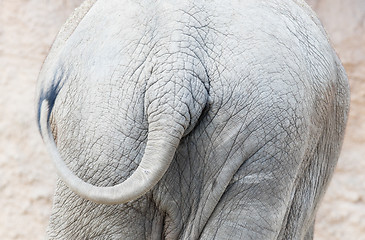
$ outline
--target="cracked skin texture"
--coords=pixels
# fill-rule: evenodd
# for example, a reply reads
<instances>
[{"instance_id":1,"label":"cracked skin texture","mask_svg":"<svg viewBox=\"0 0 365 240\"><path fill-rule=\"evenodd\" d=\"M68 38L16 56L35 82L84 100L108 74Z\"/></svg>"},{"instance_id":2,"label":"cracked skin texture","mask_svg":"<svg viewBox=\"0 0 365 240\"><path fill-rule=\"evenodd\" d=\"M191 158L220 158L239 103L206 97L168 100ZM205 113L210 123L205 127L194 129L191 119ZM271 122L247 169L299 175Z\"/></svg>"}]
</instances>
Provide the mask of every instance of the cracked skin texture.
<instances>
[{"instance_id":1,"label":"cracked skin texture","mask_svg":"<svg viewBox=\"0 0 365 240\"><path fill-rule=\"evenodd\" d=\"M210 1L167 1L159 2L110 0L107 4L101 1L86 1L62 31L44 64L40 77L38 95L53 93L55 98L50 119L60 154L71 170L83 180L98 186L112 186L122 182L130 176L138 166L144 153L149 132L182 136L170 166L160 181L142 197L125 204L112 205L98 204L79 197L60 180L57 185L51 219L48 229L48 239L312 239L315 214L338 157L347 116L349 96L346 76L318 21L303 1Z\"/></svg>"}]
</instances>

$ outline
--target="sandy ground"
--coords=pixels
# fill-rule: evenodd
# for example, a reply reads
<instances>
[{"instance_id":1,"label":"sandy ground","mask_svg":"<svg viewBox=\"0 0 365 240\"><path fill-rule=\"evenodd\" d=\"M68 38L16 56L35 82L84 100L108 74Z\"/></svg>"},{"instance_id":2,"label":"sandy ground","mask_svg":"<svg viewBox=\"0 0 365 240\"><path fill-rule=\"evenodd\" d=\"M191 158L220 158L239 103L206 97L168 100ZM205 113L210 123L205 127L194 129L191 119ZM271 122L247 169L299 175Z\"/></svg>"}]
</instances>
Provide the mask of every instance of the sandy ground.
<instances>
[{"instance_id":1,"label":"sandy ground","mask_svg":"<svg viewBox=\"0 0 365 240\"><path fill-rule=\"evenodd\" d=\"M43 239L51 207L51 202L56 176L55 172L40 138L35 123L34 97L37 76L42 63L52 42L60 27L74 8L80 4L82 0L0 0L0 207L0 240L30 239ZM308 0L322 20L348 72L352 90L352 104L348 129L342 154L335 175L318 214L315 235L316 240L334 239L359 240L365 239L365 165L365 149L361 147L365 141L365 109L361 106L365 101L365 0Z\"/></svg>"}]
</instances>

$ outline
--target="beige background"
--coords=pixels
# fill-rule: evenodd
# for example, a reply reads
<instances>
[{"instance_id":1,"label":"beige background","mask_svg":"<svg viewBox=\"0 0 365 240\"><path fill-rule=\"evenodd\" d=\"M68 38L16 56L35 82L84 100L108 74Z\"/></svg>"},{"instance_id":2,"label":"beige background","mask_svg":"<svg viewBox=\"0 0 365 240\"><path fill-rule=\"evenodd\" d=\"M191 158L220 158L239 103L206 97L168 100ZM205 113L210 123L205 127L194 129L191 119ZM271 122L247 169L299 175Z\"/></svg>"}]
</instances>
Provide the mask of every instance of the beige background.
<instances>
[{"instance_id":1,"label":"beige background","mask_svg":"<svg viewBox=\"0 0 365 240\"><path fill-rule=\"evenodd\" d=\"M46 54L58 30L71 12L83 0L0 0L0 207L0 240L24 239L29 240L43 238L51 207L51 201L56 175L37 131L35 121L34 98L37 75ZM352 88L352 102L349 125L343 150L335 175L318 214L315 236L316 240L332 239L365 240L365 167L365 149L361 147L365 140L365 110L363 106L365 98L365 0L307 0L314 8L323 22L335 47L347 70Z\"/></svg>"}]
</instances>

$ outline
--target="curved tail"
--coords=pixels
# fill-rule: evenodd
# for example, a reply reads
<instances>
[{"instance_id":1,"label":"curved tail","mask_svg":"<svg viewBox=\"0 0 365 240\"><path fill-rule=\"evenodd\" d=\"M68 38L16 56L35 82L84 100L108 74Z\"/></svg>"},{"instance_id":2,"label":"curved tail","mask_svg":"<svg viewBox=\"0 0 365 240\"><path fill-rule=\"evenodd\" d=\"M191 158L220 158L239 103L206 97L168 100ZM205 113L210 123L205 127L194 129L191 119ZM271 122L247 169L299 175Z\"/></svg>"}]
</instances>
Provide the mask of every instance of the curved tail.
<instances>
[{"instance_id":1,"label":"curved tail","mask_svg":"<svg viewBox=\"0 0 365 240\"><path fill-rule=\"evenodd\" d=\"M147 104L148 134L147 141L143 156L139 165L132 175L123 182L114 186L108 187L99 187L85 182L69 169L62 159L55 142L50 123L50 117L57 94L53 94L52 97L40 97L39 102L38 116L39 128L46 146L50 153L60 178L70 189L83 198L99 203L108 204L121 204L138 198L153 188L164 175L173 159L181 138L190 131L195 124L205 105L207 100L207 95L203 84L199 88L189 89L190 96L186 97L187 93L186 88L182 88L184 91L175 92L171 91L176 83L170 82L164 85L165 91L161 91L161 83L155 90L155 86L151 86L146 93ZM156 99L160 99L169 95L167 102L160 102L156 105ZM59 87L54 86L58 93Z\"/></svg>"},{"instance_id":2,"label":"curved tail","mask_svg":"<svg viewBox=\"0 0 365 240\"><path fill-rule=\"evenodd\" d=\"M179 138L172 138L169 136L164 136L159 132L150 132L148 136L147 143L143 157L138 167L130 177L120 184L110 187L98 187L84 181L75 175L66 165L60 155L53 137L51 127L48 118L50 109L46 99L41 103L40 110L40 130L47 148L51 155L59 176L66 184L70 189L83 198L99 203L108 204L117 204L124 203L136 199L144 194L157 184L167 170L174 156L175 152L180 140Z\"/></svg>"}]
</instances>

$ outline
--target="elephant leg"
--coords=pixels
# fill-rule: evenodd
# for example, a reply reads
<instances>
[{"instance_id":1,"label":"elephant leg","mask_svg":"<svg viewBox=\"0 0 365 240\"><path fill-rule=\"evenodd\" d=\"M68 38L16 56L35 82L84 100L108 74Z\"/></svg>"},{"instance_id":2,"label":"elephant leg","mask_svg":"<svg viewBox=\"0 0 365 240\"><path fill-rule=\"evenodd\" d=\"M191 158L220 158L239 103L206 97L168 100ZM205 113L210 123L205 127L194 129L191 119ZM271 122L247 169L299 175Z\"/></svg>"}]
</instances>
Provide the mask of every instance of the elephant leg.
<instances>
[{"instance_id":1,"label":"elephant leg","mask_svg":"<svg viewBox=\"0 0 365 240\"><path fill-rule=\"evenodd\" d=\"M200 239L307 239L313 239L314 220L317 208L327 186L334 169L339 154L340 136L336 138L333 132L328 126L318 137L316 141L304 148L296 147L294 152L280 147L277 142L267 144L243 163L236 173L222 196L204 228ZM333 139L333 141L326 140Z\"/></svg>"},{"instance_id":2,"label":"elephant leg","mask_svg":"<svg viewBox=\"0 0 365 240\"><path fill-rule=\"evenodd\" d=\"M304 172L299 169L299 175L292 175L287 173L285 168L275 167L271 173L263 168L256 171L244 169L248 166L244 163L238 171L223 195L204 228L200 239L304 239L306 240L313 239L314 220L317 207L328 181L332 167L325 167L332 164L324 161L320 164L317 158L311 162ZM273 159L269 159L266 161L273 161Z\"/></svg>"},{"instance_id":3,"label":"elephant leg","mask_svg":"<svg viewBox=\"0 0 365 240\"><path fill-rule=\"evenodd\" d=\"M272 154L273 145L268 144L250 158L245 161L236 173L219 201L203 230L199 239L277 239L280 233L293 197L292 193L294 188L296 178L294 168L289 167L294 161L278 158L285 153L279 152Z\"/></svg>"},{"instance_id":4,"label":"elephant leg","mask_svg":"<svg viewBox=\"0 0 365 240\"><path fill-rule=\"evenodd\" d=\"M315 216L320 202L329 183L339 156L339 151L341 143L341 135L338 135L329 125L323 132L317 144L312 149L311 153L305 162L305 165L299 175L290 209L287 215L286 223L280 235L279 239L302 239L309 240L313 239ZM331 141L327 141L327 139L331 139Z\"/></svg>"},{"instance_id":5,"label":"elephant leg","mask_svg":"<svg viewBox=\"0 0 365 240\"><path fill-rule=\"evenodd\" d=\"M312 240L314 236L314 220L311 226L308 230L304 238L304 240Z\"/></svg>"},{"instance_id":6,"label":"elephant leg","mask_svg":"<svg viewBox=\"0 0 365 240\"><path fill-rule=\"evenodd\" d=\"M162 230L164 216L159 212L154 204L150 201L148 196L142 197L132 203L116 205L112 205L98 204L81 198L70 190L62 181L58 181L50 223L47 229L47 235L46 239L53 240L86 239L93 239L97 240L108 239L113 240L122 239L126 240L143 239L152 239L150 240L162 239L163 234Z\"/></svg>"}]
</instances>

